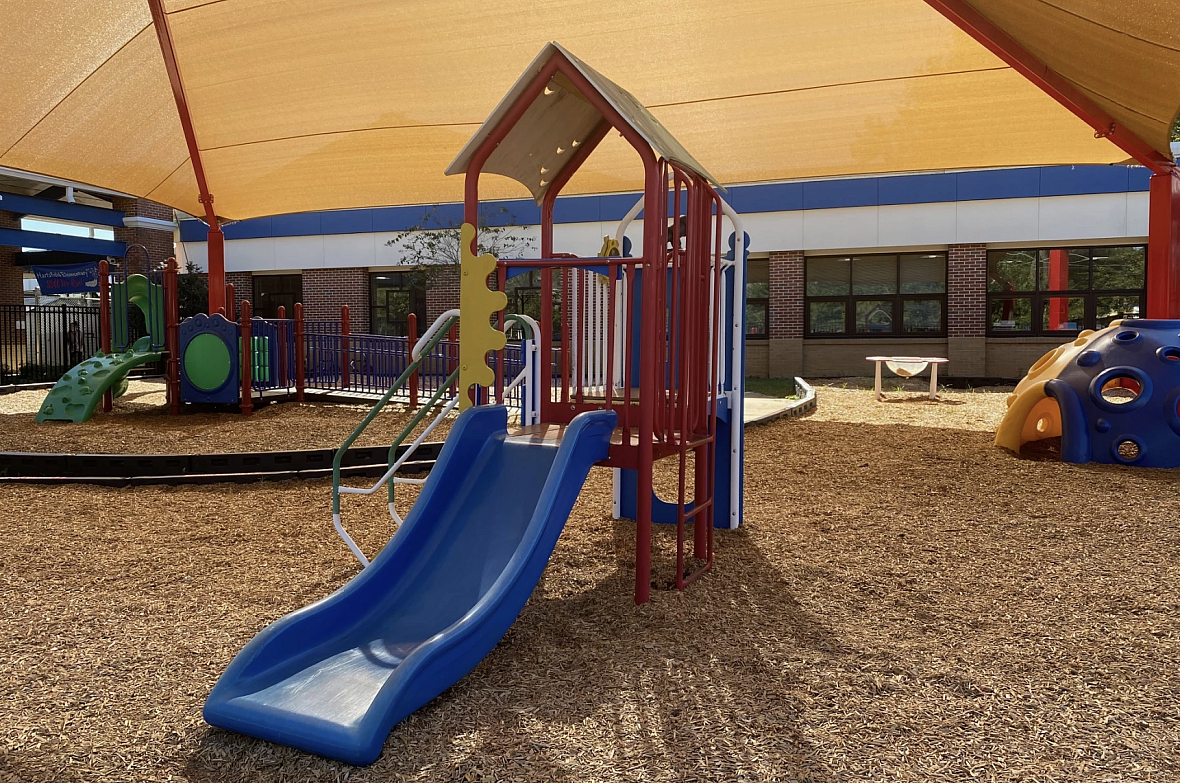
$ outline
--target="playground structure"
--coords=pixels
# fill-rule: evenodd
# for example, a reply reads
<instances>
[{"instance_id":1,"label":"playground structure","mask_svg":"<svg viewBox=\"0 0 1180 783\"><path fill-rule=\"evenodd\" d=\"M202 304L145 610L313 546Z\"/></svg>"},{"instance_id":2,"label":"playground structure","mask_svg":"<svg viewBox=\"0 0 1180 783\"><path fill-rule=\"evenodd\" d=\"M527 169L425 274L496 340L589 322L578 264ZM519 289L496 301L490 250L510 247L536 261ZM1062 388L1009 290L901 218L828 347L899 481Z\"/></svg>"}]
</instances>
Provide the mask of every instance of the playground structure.
<instances>
[{"instance_id":1,"label":"playground structure","mask_svg":"<svg viewBox=\"0 0 1180 783\"><path fill-rule=\"evenodd\" d=\"M163 362L170 413L177 415L190 403L233 405L248 416L258 400L291 398L302 401L310 394L344 394L346 399L373 399L395 386L397 399L413 408L440 389L453 395L456 381L444 382L460 362L457 326L441 336L422 363L414 364L410 355L419 334L415 315L408 316L408 336L352 334L347 306L342 306L339 320L305 320L302 305L296 304L291 318L281 306L276 319L252 317L249 301L242 302L240 312L200 314L179 323L176 264L171 258L161 268L148 262L145 273L128 273L127 266L99 262L99 352L66 372L48 395L35 420L83 422L97 411L110 412L113 400L125 392L129 373L143 365ZM528 362L529 346L515 342L505 347L503 360L509 372L518 371ZM131 327L133 309L142 319L146 333L137 339ZM518 409L527 403L515 389L509 392L507 402ZM394 381L413 363L413 369L403 385ZM226 285L228 302L234 302L233 285Z\"/></svg>"},{"instance_id":2,"label":"playground structure","mask_svg":"<svg viewBox=\"0 0 1180 783\"><path fill-rule=\"evenodd\" d=\"M1076 339L1045 354L1030 369L1007 400L1008 409L996 433L995 444L1019 453L1025 442L1061 437L1061 461L1082 464L1090 462L1164 468L1180 467L1180 320L1117 320L1101 331L1082 331Z\"/></svg>"},{"instance_id":3,"label":"playground structure","mask_svg":"<svg viewBox=\"0 0 1180 783\"><path fill-rule=\"evenodd\" d=\"M713 567L713 527L740 524L745 233L738 217L719 196L710 176L633 97L555 44L548 44L447 171L465 175L461 308L441 316L414 344L409 365L340 448L334 463L332 522L365 569L335 594L273 623L250 642L230 664L205 703L205 720L221 727L361 765L375 761L392 726L466 676L510 627L539 579L592 464L615 469L615 513L636 518L635 601L650 599L652 521L676 524L675 586L682 590ZM643 160L646 190L598 257L582 258L554 249L553 202L572 175L612 128L622 134ZM341 486L341 456L461 317L463 324L458 365L391 446L389 471L369 488ZM481 172L507 175L527 186L542 206L540 259L499 259L474 253ZM433 422L394 460L395 450L452 383L458 389L437 416L462 410L416 502L403 521L395 508L394 486L396 468L432 430ZM371 563L340 521L342 495L373 495L384 487L398 532ZM505 314L504 283L513 276L536 270L541 278L540 319ZM676 459L676 498L662 501L653 491L654 464ZM510 321L521 330L527 359L516 374L507 359L505 327ZM641 255L625 257L627 227L642 213ZM515 389L522 393L521 416L511 428L504 402ZM725 218L733 224L732 254L722 253ZM494 273L499 291L487 287Z\"/></svg>"}]
</instances>

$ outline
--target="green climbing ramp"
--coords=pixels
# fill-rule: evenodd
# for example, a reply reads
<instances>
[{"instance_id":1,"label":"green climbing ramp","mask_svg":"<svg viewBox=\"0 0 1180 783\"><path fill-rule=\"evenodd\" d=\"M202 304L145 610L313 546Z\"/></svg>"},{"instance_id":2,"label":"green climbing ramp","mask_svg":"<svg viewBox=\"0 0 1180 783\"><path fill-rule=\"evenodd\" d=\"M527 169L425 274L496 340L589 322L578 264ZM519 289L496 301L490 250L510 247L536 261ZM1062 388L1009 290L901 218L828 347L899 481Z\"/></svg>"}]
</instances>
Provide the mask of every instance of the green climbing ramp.
<instances>
[{"instance_id":1,"label":"green climbing ramp","mask_svg":"<svg viewBox=\"0 0 1180 783\"><path fill-rule=\"evenodd\" d=\"M46 397L36 417L35 422L56 421L84 422L89 419L108 388L116 398L126 392L128 372L137 366L157 361L163 357L163 353L148 350L151 341L147 337L139 339L127 352L97 355L80 363L61 377Z\"/></svg>"}]
</instances>

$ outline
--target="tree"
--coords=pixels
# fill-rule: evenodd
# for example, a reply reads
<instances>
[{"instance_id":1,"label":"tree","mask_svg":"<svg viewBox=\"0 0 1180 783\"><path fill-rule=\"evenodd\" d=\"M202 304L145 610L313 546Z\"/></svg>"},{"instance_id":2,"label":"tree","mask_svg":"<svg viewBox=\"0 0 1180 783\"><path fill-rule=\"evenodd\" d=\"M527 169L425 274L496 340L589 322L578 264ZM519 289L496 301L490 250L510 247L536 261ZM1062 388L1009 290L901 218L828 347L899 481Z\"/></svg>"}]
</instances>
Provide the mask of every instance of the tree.
<instances>
[{"instance_id":1,"label":"tree","mask_svg":"<svg viewBox=\"0 0 1180 783\"><path fill-rule=\"evenodd\" d=\"M208 293L207 278L191 260L186 260L184 273L177 276L177 293L179 316L181 320L200 313L206 313L208 308Z\"/></svg>"},{"instance_id":2,"label":"tree","mask_svg":"<svg viewBox=\"0 0 1180 783\"><path fill-rule=\"evenodd\" d=\"M449 267L457 267L461 262L460 243L461 222L443 216L436 205L428 211L421 222L399 233L386 242L386 246L402 246L406 263L414 267L405 272L412 287L430 288L436 276ZM497 219L496 225L490 225L487 212L481 211L477 228L477 254L490 253L498 258L521 258L533 249L533 243L506 208L501 206L493 215L506 216L506 222Z\"/></svg>"}]
</instances>

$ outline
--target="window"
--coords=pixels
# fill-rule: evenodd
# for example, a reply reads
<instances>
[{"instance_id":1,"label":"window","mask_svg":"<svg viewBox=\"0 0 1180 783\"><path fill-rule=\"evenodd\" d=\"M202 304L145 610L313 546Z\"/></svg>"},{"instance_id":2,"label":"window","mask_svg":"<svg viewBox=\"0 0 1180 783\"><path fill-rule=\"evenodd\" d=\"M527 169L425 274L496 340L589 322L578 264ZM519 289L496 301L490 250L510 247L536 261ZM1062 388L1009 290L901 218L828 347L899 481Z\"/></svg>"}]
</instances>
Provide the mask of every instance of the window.
<instances>
[{"instance_id":1,"label":"window","mask_svg":"<svg viewBox=\"0 0 1180 783\"><path fill-rule=\"evenodd\" d=\"M418 333L421 334L429 325L426 321L426 289L416 285L410 274L399 272L373 272L370 279L371 305L370 317L372 330L375 334L403 336L407 335L408 325L408 315L413 312L416 316Z\"/></svg>"},{"instance_id":2,"label":"window","mask_svg":"<svg viewBox=\"0 0 1180 783\"><path fill-rule=\"evenodd\" d=\"M746 336L750 339L766 339L769 335L769 259L751 259L747 261L746 278Z\"/></svg>"},{"instance_id":3,"label":"window","mask_svg":"<svg viewBox=\"0 0 1180 783\"><path fill-rule=\"evenodd\" d=\"M506 281L505 290L508 300L506 312L530 316L539 323L542 303L541 271L534 270L512 276ZM552 333L557 340L560 334L562 291L561 274L556 271L552 277L553 282L552 321Z\"/></svg>"},{"instance_id":4,"label":"window","mask_svg":"<svg viewBox=\"0 0 1180 783\"><path fill-rule=\"evenodd\" d=\"M252 282L254 305L254 315L269 319L278 318L278 308L282 305L286 318L294 318L294 304L302 301L302 274L269 275L253 275Z\"/></svg>"},{"instance_id":5,"label":"window","mask_svg":"<svg viewBox=\"0 0 1180 783\"><path fill-rule=\"evenodd\" d=\"M1139 317L1145 301L1145 246L990 250L987 259L989 336L1070 335L1086 329L1102 329L1115 319Z\"/></svg>"},{"instance_id":6,"label":"window","mask_svg":"<svg viewBox=\"0 0 1180 783\"><path fill-rule=\"evenodd\" d=\"M25 231L108 240L114 240L114 228L39 217L22 217L20 221L20 228ZM21 252L43 252L42 248L32 248L24 247Z\"/></svg>"},{"instance_id":7,"label":"window","mask_svg":"<svg viewBox=\"0 0 1180 783\"><path fill-rule=\"evenodd\" d=\"M946 289L946 253L914 253L916 254L811 257L806 260L805 283L806 334L811 337L845 336L860 337L939 336L945 333Z\"/></svg>"}]
</instances>

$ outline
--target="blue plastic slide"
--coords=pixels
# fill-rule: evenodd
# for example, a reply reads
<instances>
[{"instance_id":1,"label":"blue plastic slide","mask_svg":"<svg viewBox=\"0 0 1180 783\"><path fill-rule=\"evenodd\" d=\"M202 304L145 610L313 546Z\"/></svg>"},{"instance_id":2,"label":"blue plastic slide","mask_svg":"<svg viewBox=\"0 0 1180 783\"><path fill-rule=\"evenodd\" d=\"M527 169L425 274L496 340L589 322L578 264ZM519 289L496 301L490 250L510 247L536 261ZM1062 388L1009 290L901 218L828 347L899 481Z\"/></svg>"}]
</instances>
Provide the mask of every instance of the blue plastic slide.
<instances>
[{"instance_id":1,"label":"blue plastic slide","mask_svg":"<svg viewBox=\"0 0 1180 783\"><path fill-rule=\"evenodd\" d=\"M391 541L362 573L331 596L278 620L255 637L230 664L205 703L204 718L210 724L354 764L371 764L379 755L391 727L459 681L490 652L517 617L542 574L592 464L606 457L617 416L609 410L577 415L560 441L507 436L504 406L470 408L458 418L418 500Z\"/></svg>"}]
</instances>

